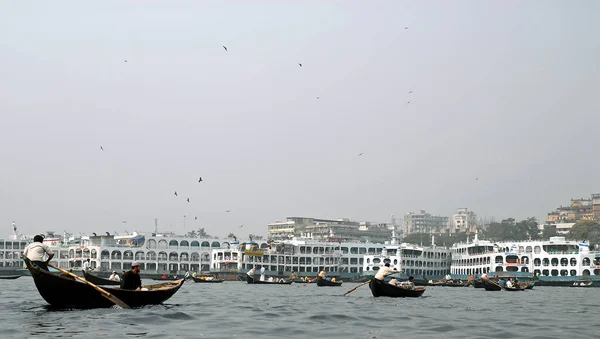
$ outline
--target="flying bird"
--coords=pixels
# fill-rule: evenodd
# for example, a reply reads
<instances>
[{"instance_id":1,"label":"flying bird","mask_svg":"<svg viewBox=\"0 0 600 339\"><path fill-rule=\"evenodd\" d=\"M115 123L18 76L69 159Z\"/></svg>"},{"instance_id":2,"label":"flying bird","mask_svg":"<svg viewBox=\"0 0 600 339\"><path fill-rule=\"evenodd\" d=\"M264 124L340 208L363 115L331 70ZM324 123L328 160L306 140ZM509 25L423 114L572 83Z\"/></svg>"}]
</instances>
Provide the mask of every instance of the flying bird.
<instances>
[{"instance_id":1,"label":"flying bird","mask_svg":"<svg viewBox=\"0 0 600 339\"><path fill-rule=\"evenodd\" d=\"M228 51L227 47L226 46L222 46L226 52L227 51Z\"/></svg>"},{"instance_id":2,"label":"flying bird","mask_svg":"<svg viewBox=\"0 0 600 339\"><path fill-rule=\"evenodd\" d=\"M238 227L241 228L244 226L244 225L243 224Z\"/></svg>"},{"instance_id":3,"label":"flying bird","mask_svg":"<svg viewBox=\"0 0 600 339\"><path fill-rule=\"evenodd\" d=\"M194 220L197 220L198 219L197 215Z\"/></svg>"},{"instance_id":4,"label":"flying bird","mask_svg":"<svg viewBox=\"0 0 600 339\"><path fill-rule=\"evenodd\" d=\"M408 28L408 26L407 26L403 29L407 30Z\"/></svg>"},{"instance_id":5,"label":"flying bird","mask_svg":"<svg viewBox=\"0 0 600 339\"><path fill-rule=\"evenodd\" d=\"M411 90L407 93L411 94L413 91Z\"/></svg>"},{"instance_id":6,"label":"flying bird","mask_svg":"<svg viewBox=\"0 0 600 339\"><path fill-rule=\"evenodd\" d=\"M126 63L129 61L125 60L123 61Z\"/></svg>"},{"instance_id":7,"label":"flying bird","mask_svg":"<svg viewBox=\"0 0 600 339\"><path fill-rule=\"evenodd\" d=\"M187 198L187 202L190 203L190 198Z\"/></svg>"},{"instance_id":8,"label":"flying bird","mask_svg":"<svg viewBox=\"0 0 600 339\"><path fill-rule=\"evenodd\" d=\"M103 151L104 150L102 146L100 146L100 149Z\"/></svg>"},{"instance_id":9,"label":"flying bird","mask_svg":"<svg viewBox=\"0 0 600 339\"><path fill-rule=\"evenodd\" d=\"M318 96L315 98L320 99L320 97Z\"/></svg>"},{"instance_id":10,"label":"flying bird","mask_svg":"<svg viewBox=\"0 0 600 339\"><path fill-rule=\"evenodd\" d=\"M364 153L359 153L358 156L362 156L363 154Z\"/></svg>"},{"instance_id":11,"label":"flying bird","mask_svg":"<svg viewBox=\"0 0 600 339\"><path fill-rule=\"evenodd\" d=\"M300 67L303 67L302 63L298 63Z\"/></svg>"},{"instance_id":12,"label":"flying bird","mask_svg":"<svg viewBox=\"0 0 600 339\"><path fill-rule=\"evenodd\" d=\"M228 213L232 210L226 210L226 213Z\"/></svg>"},{"instance_id":13,"label":"flying bird","mask_svg":"<svg viewBox=\"0 0 600 339\"><path fill-rule=\"evenodd\" d=\"M199 182L198 180L199 183L202 182L202 177L199 177Z\"/></svg>"},{"instance_id":14,"label":"flying bird","mask_svg":"<svg viewBox=\"0 0 600 339\"><path fill-rule=\"evenodd\" d=\"M478 178L475 178L475 180L478 180Z\"/></svg>"},{"instance_id":15,"label":"flying bird","mask_svg":"<svg viewBox=\"0 0 600 339\"><path fill-rule=\"evenodd\" d=\"M410 101L407 101L407 104L410 104Z\"/></svg>"},{"instance_id":16,"label":"flying bird","mask_svg":"<svg viewBox=\"0 0 600 339\"><path fill-rule=\"evenodd\" d=\"M174 193L175 196L178 196L178 194L176 190Z\"/></svg>"}]
</instances>

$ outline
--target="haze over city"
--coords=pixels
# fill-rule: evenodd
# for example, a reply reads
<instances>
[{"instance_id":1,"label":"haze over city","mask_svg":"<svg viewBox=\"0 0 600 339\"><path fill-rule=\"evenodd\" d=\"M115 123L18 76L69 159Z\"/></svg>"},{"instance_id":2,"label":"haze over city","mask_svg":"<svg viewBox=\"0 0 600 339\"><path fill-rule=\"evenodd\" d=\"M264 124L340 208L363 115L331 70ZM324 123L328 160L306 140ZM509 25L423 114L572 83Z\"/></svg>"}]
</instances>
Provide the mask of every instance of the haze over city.
<instances>
[{"instance_id":1,"label":"haze over city","mask_svg":"<svg viewBox=\"0 0 600 339\"><path fill-rule=\"evenodd\" d=\"M14 220L25 235L49 230L92 233L154 230L154 218L158 218L159 230L183 233L203 227L212 236L266 234L266 224L292 215L389 222L389 216L424 209L433 214L449 216L462 206L476 212L479 217L544 219L546 213L572 199L600 192L598 145L600 70L599 3L595 1L497 1L421 1L183 2L127 2L79 3L4 2L0 7L0 234L9 234Z\"/></svg>"}]
</instances>

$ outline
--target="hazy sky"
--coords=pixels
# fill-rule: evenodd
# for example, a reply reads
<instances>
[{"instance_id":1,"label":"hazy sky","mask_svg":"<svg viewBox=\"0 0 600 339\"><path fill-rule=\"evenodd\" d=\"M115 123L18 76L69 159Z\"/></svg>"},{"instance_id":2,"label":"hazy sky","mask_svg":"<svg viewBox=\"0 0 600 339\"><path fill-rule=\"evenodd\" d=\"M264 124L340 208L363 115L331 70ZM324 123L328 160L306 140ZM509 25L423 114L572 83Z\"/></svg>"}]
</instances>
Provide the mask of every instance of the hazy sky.
<instances>
[{"instance_id":1,"label":"hazy sky","mask_svg":"<svg viewBox=\"0 0 600 339\"><path fill-rule=\"evenodd\" d=\"M542 218L557 206L600 191L600 65L600 2L591 1L239 1L150 1L54 2L0 1L0 236L9 235L13 219L28 234L49 230L79 232L152 231L157 217L160 229L181 233L204 226L211 235L266 233L266 224L290 216L389 221L389 215L424 209L434 214L449 215L462 206L488 217Z\"/></svg>"}]
</instances>

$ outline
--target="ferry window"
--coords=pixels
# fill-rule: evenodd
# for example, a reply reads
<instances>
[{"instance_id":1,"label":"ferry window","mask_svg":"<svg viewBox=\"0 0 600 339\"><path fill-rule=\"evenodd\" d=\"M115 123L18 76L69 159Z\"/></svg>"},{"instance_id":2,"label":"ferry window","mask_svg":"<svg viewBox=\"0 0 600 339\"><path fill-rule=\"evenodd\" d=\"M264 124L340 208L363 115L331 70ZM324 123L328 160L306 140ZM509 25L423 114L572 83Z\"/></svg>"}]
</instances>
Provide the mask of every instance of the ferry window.
<instances>
[{"instance_id":1,"label":"ferry window","mask_svg":"<svg viewBox=\"0 0 600 339\"><path fill-rule=\"evenodd\" d=\"M300 267L299 270L299 272L305 272L305 268L304 267Z\"/></svg>"},{"instance_id":2,"label":"ferry window","mask_svg":"<svg viewBox=\"0 0 600 339\"><path fill-rule=\"evenodd\" d=\"M577 259L575 258L571 258L570 263L571 266L576 266L577 264Z\"/></svg>"},{"instance_id":3,"label":"ferry window","mask_svg":"<svg viewBox=\"0 0 600 339\"><path fill-rule=\"evenodd\" d=\"M371 269L373 269L373 271L379 270L379 267L377 266L375 266Z\"/></svg>"},{"instance_id":4,"label":"ferry window","mask_svg":"<svg viewBox=\"0 0 600 339\"><path fill-rule=\"evenodd\" d=\"M181 240L180 246L183 247L188 247L189 245L188 241L184 240L182 242Z\"/></svg>"},{"instance_id":5,"label":"ferry window","mask_svg":"<svg viewBox=\"0 0 600 339\"><path fill-rule=\"evenodd\" d=\"M573 276L577 275L577 271L575 270L571 270L570 273L571 276Z\"/></svg>"},{"instance_id":6,"label":"ferry window","mask_svg":"<svg viewBox=\"0 0 600 339\"><path fill-rule=\"evenodd\" d=\"M359 254L366 254L367 249L363 247L359 248Z\"/></svg>"},{"instance_id":7,"label":"ferry window","mask_svg":"<svg viewBox=\"0 0 600 339\"><path fill-rule=\"evenodd\" d=\"M343 254L347 254L348 252L348 247L342 247L341 250Z\"/></svg>"},{"instance_id":8,"label":"ferry window","mask_svg":"<svg viewBox=\"0 0 600 339\"><path fill-rule=\"evenodd\" d=\"M353 247L350 249L350 253L353 254L358 254L358 249L357 247Z\"/></svg>"},{"instance_id":9,"label":"ferry window","mask_svg":"<svg viewBox=\"0 0 600 339\"><path fill-rule=\"evenodd\" d=\"M590 266L590 259L589 257L585 257L583 260L583 266Z\"/></svg>"},{"instance_id":10,"label":"ferry window","mask_svg":"<svg viewBox=\"0 0 600 339\"><path fill-rule=\"evenodd\" d=\"M531 246L527 246L526 249L526 251L527 253L531 253L532 251L532 247Z\"/></svg>"},{"instance_id":11,"label":"ferry window","mask_svg":"<svg viewBox=\"0 0 600 339\"><path fill-rule=\"evenodd\" d=\"M198 241L192 241L191 243L191 247L199 247L200 245Z\"/></svg>"},{"instance_id":12,"label":"ferry window","mask_svg":"<svg viewBox=\"0 0 600 339\"><path fill-rule=\"evenodd\" d=\"M363 265L362 264L365 262L363 260L365 259L361 258L359 260L359 264Z\"/></svg>"},{"instance_id":13,"label":"ferry window","mask_svg":"<svg viewBox=\"0 0 600 339\"><path fill-rule=\"evenodd\" d=\"M595 257L593 261L594 263L594 265L600 266L600 257Z\"/></svg>"},{"instance_id":14,"label":"ferry window","mask_svg":"<svg viewBox=\"0 0 600 339\"><path fill-rule=\"evenodd\" d=\"M201 243L201 247L210 247L210 243L208 241L204 241ZM160 243L159 244L160 246Z\"/></svg>"},{"instance_id":15,"label":"ferry window","mask_svg":"<svg viewBox=\"0 0 600 339\"><path fill-rule=\"evenodd\" d=\"M526 267L522 267L521 272L529 272L529 269Z\"/></svg>"},{"instance_id":16,"label":"ferry window","mask_svg":"<svg viewBox=\"0 0 600 339\"><path fill-rule=\"evenodd\" d=\"M356 267L352 267L350 271L352 273L358 273L358 269Z\"/></svg>"},{"instance_id":17,"label":"ferry window","mask_svg":"<svg viewBox=\"0 0 600 339\"><path fill-rule=\"evenodd\" d=\"M514 272L518 271L518 267L514 266L510 266L506 268L506 271L513 272Z\"/></svg>"},{"instance_id":18,"label":"ferry window","mask_svg":"<svg viewBox=\"0 0 600 339\"><path fill-rule=\"evenodd\" d=\"M535 276L539 276L541 273L541 271L539 269L535 269L537 270L534 270L534 274Z\"/></svg>"},{"instance_id":19,"label":"ferry window","mask_svg":"<svg viewBox=\"0 0 600 339\"><path fill-rule=\"evenodd\" d=\"M502 272L503 271L503 267L501 266L497 266L495 270L497 272Z\"/></svg>"},{"instance_id":20,"label":"ferry window","mask_svg":"<svg viewBox=\"0 0 600 339\"><path fill-rule=\"evenodd\" d=\"M556 258L552 258L551 262L552 266L558 266L558 259Z\"/></svg>"},{"instance_id":21,"label":"ferry window","mask_svg":"<svg viewBox=\"0 0 600 339\"><path fill-rule=\"evenodd\" d=\"M594 272L595 275L600 275L600 269L595 269Z\"/></svg>"},{"instance_id":22,"label":"ferry window","mask_svg":"<svg viewBox=\"0 0 600 339\"><path fill-rule=\"evenodd\" d=\"M388 264L392 262L391 261L389 258L385 258L383 262Z\"/></svg>"},{"instance_id":23,"label":"ferry window","mask_svg":"<svg viewBox=\"0 0 600 339\"><path fill-rule=\"evenodd\" d=\"M495 261L495 263L499 264L503 263L503 257L501 256L496 256Z\"/></svg>"},{"instance_id":24,"label":"ferry window","mask_svg":"<svg viewBox=\"0 0 600 339\"><path fill-rule=\"evenodd\" d=\"M368 250L368 254L375 254L376 252L375 253L375 248L369 248Z\"/></svg>"},{"instance_id":25,"label":"ferry window","mask_svg":"<svg viewBox=\"0 0 600 339\"><path fill-rule=\"evenodd\" d=\"M541 266L541 260L539 258L535 258L534 261L534 266Z\"/></svg>"},{"instance_id":26,"label":"ferry window","mask_svg":"<svg viewBox=\"0 0 600 339\"><path fill-rule=\"evenodd\" d=\"M591 275L590 274L590 271L586 269L586 271L585 269L582 273L582 275L587 276Z\"/></svg>"},{"instance_id":27,"label":"ferry window","mask_svg":"<svg viewBox=\"0 0 600 339\"><path fill-rule=\"evenodd\" d=\"M558 270L554 269L552 270L551 271L551 275L554 276L558 276Z\"/></svg>"},{"instance_id":28,"label":"ferry window","mask_svg":"<svg viewBox=\"0 0 600 339\"><path fill-rule=\"evenodd\" d=\"M352 265L356 265L358 261L357 262L357 258L351 258L350 260L350 264Z\"/></svg>"},{"instance_id":29,"label":"ferry window","mask_svg":"<svg viewBox=\"0 0 600 339\"><path fill-rule=\"evenodd\" d=\"M396 265L397 265L398 261L397 259L394 259L393 264Z\"/></svg>"},{"instance_id":30,"label":"ferry window","mask_svg":"<svg viewBox=\"0 0 600 339\"><path fill-rule=\"evenodd\" d=\"M538 254L541 253L541 247L539 246L535 246L534 249L534 253Z\"/></svg>"},{"instance_id":31,"label":"ferry window","mask_svg":"<svg viewBox=\"0 0 600 339\"><path fill-rule=\"evenodd\" d=\"M378 258L374 258L373 261L374 264L379 264L381 260Z\"/></svg>"},{"instance_id":32,"label":"ferry window","mask_svg":"<svg viewBox=\"0 0 600 339\"><path fill-rule=\"evenodd\" d=\"M542 271L542 275L547 276L549 276L549 270L546 269Z\"/></svg>"},{"instance_id":33,"label":"ferry window","mask_svg":"<svg viewBox=\"0 0 600 339\"><path fill-rule=\"evenodd\" d=\"M566 258L562 258L560 262L561 266L567 266L568 264L568 259Z\"/></svg>"},{"instance_id":34,"label":"ferry window","mask_svg":"<svg viewBox=\"0 0 600 339\"><path fill-rule=\"evenodd\" d=\"M550 262L548 258L544 258L543 261L543 266L549 266L549 262Z\"/></svg>"}]
</instances>

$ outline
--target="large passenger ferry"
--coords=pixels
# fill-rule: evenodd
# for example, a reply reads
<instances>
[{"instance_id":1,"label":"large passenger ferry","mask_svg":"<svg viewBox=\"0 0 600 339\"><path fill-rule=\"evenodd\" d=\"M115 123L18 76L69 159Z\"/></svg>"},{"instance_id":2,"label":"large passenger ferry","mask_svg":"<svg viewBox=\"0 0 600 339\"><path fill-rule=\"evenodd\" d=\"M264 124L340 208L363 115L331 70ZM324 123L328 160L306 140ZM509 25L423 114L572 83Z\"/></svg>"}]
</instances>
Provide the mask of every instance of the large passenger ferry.
<instances>
[{"instance_id":1,"label":"large passenger ferry","mask_svg":"<svg viewBox=\"0 0 600 339\"><path fill-rule=\"evenodd\" d=\"M525 276L538 276L541 281L569 281L581 279L600 279L600 253L591 252L587 243L567 240L562 236L553 237L545 241L495 242L479 240L475 234L474 241L466 243L454 244L452 248L452 260L451 275L462 278L472 275L491 274L511 274Z\"/></svg>"},{"instance_id":2,"label":"large passenger ferry","mask_svg":"<svg viewBox=\"0 0 600 339\"><path fill-rule=\"evenodd\" d=\"M364 275L375 275L381 266L390 263L390 267L397 270L404 270L403 275L412 276L419 280L438 280L450 273L451 255L451 251L446 247L436 246L432 236L432 246L427 247L404 243L398 244L396 242L395 236L393 236L391 244L383 246L381 253L366 255L364 259Z\"/></svg>"},{"instance_id":3,"label":"large passenger ferry","mask_svg":"<svg viewBox=\"0 0 600 339\"><path fill-rule=\"evenodd\" d=\"M265 267L265 275L285 277L294 272L301 277L314 277L322 270L326 270L328 275L351 279L360 278L363 272L364 259L365 255L374 255L381 252L384 244L337 242L322 242L295 239L287 241L267 243L250 241L241 243L233 241L230 248L220 248L212 250L212 262L211 271L217 273L233 272L244 273L253 267L260 268Z\"/></svg>"}]
</instances>

